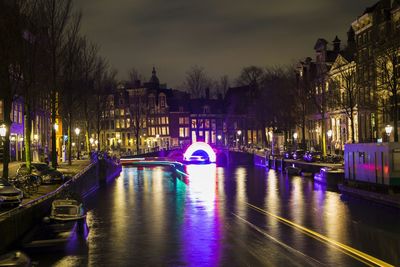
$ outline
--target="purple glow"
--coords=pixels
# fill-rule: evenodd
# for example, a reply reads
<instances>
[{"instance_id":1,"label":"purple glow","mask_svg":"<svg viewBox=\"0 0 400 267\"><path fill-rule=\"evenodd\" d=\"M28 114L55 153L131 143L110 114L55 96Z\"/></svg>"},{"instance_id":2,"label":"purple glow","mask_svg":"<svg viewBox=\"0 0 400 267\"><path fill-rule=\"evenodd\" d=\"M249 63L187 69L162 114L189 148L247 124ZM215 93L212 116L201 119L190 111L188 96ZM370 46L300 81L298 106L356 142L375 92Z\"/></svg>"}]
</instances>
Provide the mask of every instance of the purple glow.
<instances>
[{"instance_id":1,"label":"purple glow","mask_svg":"<svg viewBox=\"0 0 400 267\"><path fill-rule=\"evenodd\" d=\"M183 159L186 161L197 151L201 150L207 153L210 162L216 162L216 155L214 151L211 147L211 146L206 143L202 142L195 142L189 146L184 154Z\"/></svg>"}]
</instances>

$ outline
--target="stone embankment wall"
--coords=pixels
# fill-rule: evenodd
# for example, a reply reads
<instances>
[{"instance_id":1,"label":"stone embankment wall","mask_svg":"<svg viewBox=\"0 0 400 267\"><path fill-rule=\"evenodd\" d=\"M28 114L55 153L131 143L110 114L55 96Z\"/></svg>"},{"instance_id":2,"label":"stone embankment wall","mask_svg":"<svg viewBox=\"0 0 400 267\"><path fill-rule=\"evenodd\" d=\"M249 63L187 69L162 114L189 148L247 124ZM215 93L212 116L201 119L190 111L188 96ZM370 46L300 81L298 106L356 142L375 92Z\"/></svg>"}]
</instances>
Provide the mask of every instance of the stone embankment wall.
<instances>
[{"instance_id":1,"label":"stone embankment wall","mask_svg":"<svg viewBox=\"0 0 400 267\"><path fill-rule=\"evenodd\" d=\"M42 221L45 216L49 215L50 210L53 200L63 196L67 193L70 193L77 196L83 197L89 194L99 187L101 184L111 180L118 176L121 170L121 166L112 160L99 160L98 162L92 163L68 181L55 190L8 212L0 214L0 254L14 244L15 244L34 226Z\"/></svg>"}]
</instances>

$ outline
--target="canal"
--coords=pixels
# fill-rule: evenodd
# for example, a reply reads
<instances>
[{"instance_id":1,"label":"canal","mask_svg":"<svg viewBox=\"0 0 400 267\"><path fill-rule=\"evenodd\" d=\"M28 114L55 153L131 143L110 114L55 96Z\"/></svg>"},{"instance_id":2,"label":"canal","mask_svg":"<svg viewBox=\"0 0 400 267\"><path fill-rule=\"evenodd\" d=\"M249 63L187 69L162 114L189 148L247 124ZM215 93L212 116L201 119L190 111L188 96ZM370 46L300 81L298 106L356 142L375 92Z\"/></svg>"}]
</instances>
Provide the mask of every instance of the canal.
<instances>
[{"instance_id":1,"label":"canal","mask_svg":"<svg viewBox=\"0 0 400 267\"><path fill-rule=\"evenodd\" d=\"M185 167L189 176L178 180L169 172L161 168L144 169L124 168L116 180L85 198L85 205L88 209L87 222L90 230L86 238L80 241L72 240L63 251L46 252L29 254L38 266L246 266L372 266L380 261L400 266L400 213L396 209L353 198L344 197L306 178L285 176L270 170L249 166L217 167L213 165L190 165Z\"/></svg>"}]
</instances>

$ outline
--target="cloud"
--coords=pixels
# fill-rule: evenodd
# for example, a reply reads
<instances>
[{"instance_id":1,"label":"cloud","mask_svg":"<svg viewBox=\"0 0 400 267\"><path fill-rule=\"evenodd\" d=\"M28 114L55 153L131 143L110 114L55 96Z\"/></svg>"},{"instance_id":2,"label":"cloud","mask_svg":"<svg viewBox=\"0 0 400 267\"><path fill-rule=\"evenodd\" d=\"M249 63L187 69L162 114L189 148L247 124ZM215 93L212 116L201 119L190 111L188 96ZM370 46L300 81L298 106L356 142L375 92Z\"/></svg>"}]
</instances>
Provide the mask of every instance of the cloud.
<instances>
[{"instance_id":1,"label":"cloud","mask_svg":"<svg viewBox=\"0 0 400 267\"><path fill-rule=\"evenodd\" d=\"M233 78L243 66L253 64L262 66L280 64L289 64L294 60L314 55L312 49L317 38L324 37L330 42L336 35L345 40L345 34L353 20L375 1L347 0L328 1L314 0L288 0L284 1L258 0L237 1L233 0L123 0L117 1L95 0L82 0L75 3L83 12L83 32L95 42L101 45L101 52L120 73L121 80L126 77L127 70L134 66L148 76L154 63L159 70L159 78L172 86L180 84L184 77L186 70L192 65L203 65L208 72L216 77L226 73Z\"/></svg>"}]
</instances>

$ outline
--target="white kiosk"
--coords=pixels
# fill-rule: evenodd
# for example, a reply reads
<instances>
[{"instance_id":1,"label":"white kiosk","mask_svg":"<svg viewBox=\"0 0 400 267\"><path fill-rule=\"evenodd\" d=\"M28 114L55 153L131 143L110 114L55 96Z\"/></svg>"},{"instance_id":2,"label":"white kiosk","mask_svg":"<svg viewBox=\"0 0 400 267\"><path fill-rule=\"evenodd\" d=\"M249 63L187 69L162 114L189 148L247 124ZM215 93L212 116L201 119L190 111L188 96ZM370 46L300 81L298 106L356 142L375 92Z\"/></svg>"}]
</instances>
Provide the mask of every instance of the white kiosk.
<instances>
[{"instance_id":1,"label":"white kiosk","mask_svg":"<svg viewBox=\"0 0 400 267\"><path fill-rule=\"evenodd\" d=\"M400 186L400 143L361 143L357 144L346 144L345 147L344 157L345 163L345 179L350 180L375 184L384 185L393 185Z\"/></svg>"}]
</instances>

